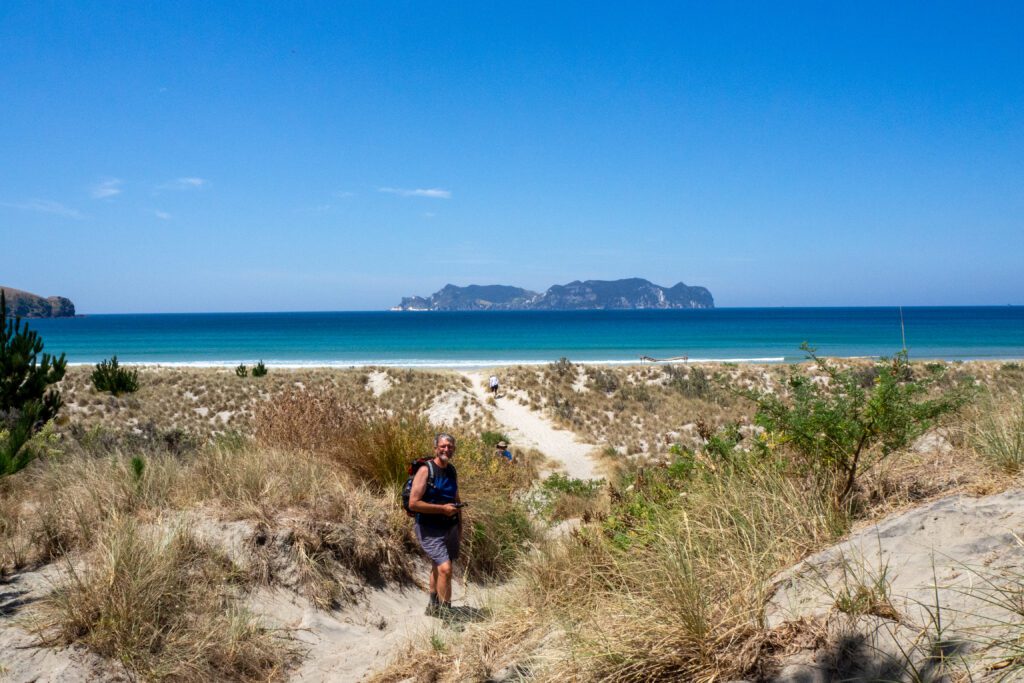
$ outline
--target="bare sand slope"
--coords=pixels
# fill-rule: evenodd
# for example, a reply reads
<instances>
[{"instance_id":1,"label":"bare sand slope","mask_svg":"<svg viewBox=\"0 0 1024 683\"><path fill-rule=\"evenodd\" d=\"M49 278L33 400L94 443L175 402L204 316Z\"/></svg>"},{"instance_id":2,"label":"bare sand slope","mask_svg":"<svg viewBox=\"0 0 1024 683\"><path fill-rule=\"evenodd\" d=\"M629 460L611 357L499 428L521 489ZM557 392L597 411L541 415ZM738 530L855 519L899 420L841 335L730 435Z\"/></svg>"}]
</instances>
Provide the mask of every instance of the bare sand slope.
<instances>
[{"instance_id":1,"label":"bare sand slope","mask_svg":"<svg viewBox=\"0 0 1024 683\"><path fill-rule=\"evenodd\" d=\"M1024 571L1024 546L1020 536L1024 523L1024 491L1019 489L981 498L954 495L892 517L852 535L849 539L811 557L784 572L765 611L769 627L802 618L815 618L827 621L831 641L826 647L805 651L793 657L774 682L787 683L839 680L911 680L910 670L923 671L939 640L951 662L963 656L974 680L984 680L988 665L1010 662L1019 652L1019 645L1005 649L1002 644L1016 642L1019 632L1020 579ZM840 605L860 605L860 609L839 611Z\"/></svg>"},{"instance_id":2,"label":"bare sand slope","mask_svg":"<svg viewBox=\"0 0 1024 683\"><path fill-rule=\"evenodd\" d=\"M598 477L595 460L591 455L598 449L597 445L580 442L572 432L556 428L544 417L505 395L496 399L496 405L490 408L495 419L503 425L514 446L520 447L535 448L560 465L570 477L582 479L593 479ZM489 395L485 386L485 377L480 373L467 372L463 375L470 380L474 394L483 406L488 406Z\"/></svg>"},{"instance_id":3,"label":"bare sand slope","mask_svg":"<svg viewBox=\"0 0 1024 683\"><path fill-rule=\"evenodd\" d=\"M251 607L274 624L290 629L303 656L301 664L289 677L290 681L306 683L355 683L365 680L392 660L400 658L407 652L411 643L429 641L433 633L442 633L448 628L438 620L424 615L427 597L423 590L414 587L405 589L394 588L371 590L360 603L338 611L319 611L306 600L289 591L267 591L255 596ZM457 581L453 589L453 601L461 610L476 611L487 598L488 590Z\"/></svg>"},{"instance_id":4,"label":"bare sand slope","mask_svg":"<svg viewBox=\"0 0 1024 683\"><path fill-rule=\"evenodd\" d=\"M423 642L436 633L443 635L451 627L423 613L428 599L424 589L413 587L367 588L355 603L336 610L318 610L305 596L283 588L257 590L248 597L247 606L269 626L286 632L301 657L296 669L290 672L287 680L305 683L358 683L408 651L410 643ZM32 605L59 584L63 571L56 563L36 570L22 572L0 582L0 683L85 683L89 681L123 681L136 680L115 661L104 659L81 646L57 648L43 647L22 621ZM473 621L484 610L496 591L457 579L453 587L453 601L462 620ZM204 539L221 541L229 552L244 546L247 523L210 523L205 526ZM428 578L425 561L417 581L425 584Z\"/></svg>"}]
</instances>

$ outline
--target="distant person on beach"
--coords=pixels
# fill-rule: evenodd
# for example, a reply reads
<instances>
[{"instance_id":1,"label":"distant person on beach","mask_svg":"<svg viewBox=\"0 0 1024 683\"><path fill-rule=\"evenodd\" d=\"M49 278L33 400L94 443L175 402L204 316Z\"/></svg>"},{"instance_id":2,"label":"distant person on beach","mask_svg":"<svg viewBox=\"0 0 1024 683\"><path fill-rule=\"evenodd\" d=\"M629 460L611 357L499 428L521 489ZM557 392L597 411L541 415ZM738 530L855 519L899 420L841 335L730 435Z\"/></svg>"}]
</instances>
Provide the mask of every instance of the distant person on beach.
<instances>
[{"instance_id":1,"label":"distant person on beach","mask_svg":"<svg viewBox=\"0 0 1024 683\"><path fill-rule=\"evenodd\" d=\"M495 452L496 456L506 459L509 462L513 462L513 457L512 453L508 449L508 444L503 440L497 443L495 447L496 451Z\"/></svg>"},{"instance_id":2,"label":"distant person on beach","mask_svg":"<svg viewBox=\"0 0 1024 683\"><path fill-rule=\"evenodd\" d=\"M409 497L409 510L416 514L414 526L416 536L424 552L432 563L429 585L429 601L426 611L427 616L443 618L451 616L451 602L453 563L458 558L462 535L461 513L459 509L462 505L458 491L457 472L450 459L456 452L456 439L449 434L441 433L434 437L434 458L416 471Z\"/></svg>"},{"instance_id":3,"label":"distant person on beach","mask_svg":"<svg viewBox=\"0 0 1024 683\"><path fill-rule=\"evenodd\" d=\"M499 385L499 380L497 376L492 374L489 379L489 388L493 396L497 396Z\"/></svg>"}]
</instances>

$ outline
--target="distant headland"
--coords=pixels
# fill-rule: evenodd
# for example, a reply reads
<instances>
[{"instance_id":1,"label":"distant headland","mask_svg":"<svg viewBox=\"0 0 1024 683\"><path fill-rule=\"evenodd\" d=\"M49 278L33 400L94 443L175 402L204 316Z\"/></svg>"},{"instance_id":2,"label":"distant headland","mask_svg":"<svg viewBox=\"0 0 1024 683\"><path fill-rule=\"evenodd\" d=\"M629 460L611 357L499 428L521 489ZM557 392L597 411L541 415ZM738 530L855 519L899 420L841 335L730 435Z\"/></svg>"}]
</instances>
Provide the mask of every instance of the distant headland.
<instances>
[{"instance_id":1,"label":"distant headland","mask_svg":"<svg viewBox=\"0 0 1024 683\"><path fill-rule=\"evenodd\" d=\"M508 285L470 285L462 287L449 284L428 297L413 296L404 298L391 311L569 310L690 309L714 309L713 297L707 288L699 286L688 286L681 282L669 288L662 287L642 278L629 278L609 281L601 280L574 281L564 285L553 285L542 293Z\"/></svg>"},{"instance_id":2,"label":"distant headland","mask_svg":"<svg viewBox=\"0 0 1024 683\"><path fill-rule=\"evenodd\" d=\"M7 306L7 315L11 317L40 318L75 317L75 305L69 298L54 296L46 298L29 292L8 287L0 287L6 296Z\"/></svg>"}]
</instances>

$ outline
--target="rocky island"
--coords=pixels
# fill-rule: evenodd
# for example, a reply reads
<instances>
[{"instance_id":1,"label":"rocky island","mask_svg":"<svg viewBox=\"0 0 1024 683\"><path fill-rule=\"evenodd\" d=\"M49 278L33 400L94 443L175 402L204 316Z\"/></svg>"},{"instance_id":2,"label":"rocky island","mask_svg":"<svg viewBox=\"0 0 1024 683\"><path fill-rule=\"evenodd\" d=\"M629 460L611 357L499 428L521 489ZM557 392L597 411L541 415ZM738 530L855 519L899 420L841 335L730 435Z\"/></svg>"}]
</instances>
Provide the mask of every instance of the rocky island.
<instances>
[{"instance_id":1,"label":"rocky island","mask_svg":"<svg viewBox=\"0 0 1024 683\"><path fill-rule=\"evenodd\" d=\"M54 296L46 298L29 292L8 287L0 287L6 297L7 305L7 315L12 317L37 318L75 317L75 306L71 300L64 297Z\"/></svg>"},{"instance_id":2,"label":"rocky island","mask_svg":"<svg viewBox=\"0 0 1024 683\"><path fill-rule=\"evenodd\" d=\"M449 284L428 297L413 296L403 298L400 304L390 309L394 311L466 311L489 310L608 310L647 309L714 309L713 296L704 286L688 286L681 282L669 288L662 287L642 278L629 278L609 281L601 280L574 281L564 285L553 285L542 293L507 285L471 285L463 287Z\"/></svg>"}]
</instances>

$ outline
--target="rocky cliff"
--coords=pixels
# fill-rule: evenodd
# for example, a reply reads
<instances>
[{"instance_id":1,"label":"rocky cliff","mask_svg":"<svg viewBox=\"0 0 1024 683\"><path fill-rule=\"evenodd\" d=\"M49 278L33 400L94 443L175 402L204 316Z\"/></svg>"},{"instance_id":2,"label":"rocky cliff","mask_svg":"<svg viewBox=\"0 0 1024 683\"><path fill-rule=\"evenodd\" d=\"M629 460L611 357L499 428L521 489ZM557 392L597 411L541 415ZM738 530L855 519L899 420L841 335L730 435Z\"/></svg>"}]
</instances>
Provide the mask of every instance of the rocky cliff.
<instances>
[{"instance_id":1,"label":"rocky cliff","mask_svg":"<svg viewBox=\"0 0 1024 683\"><path fill-rule=\"evenodd\" d=\"M459 287L449 284L429 297L406 297L393 310L467 311L474 310L593 310L616 309L686 309L714 307L713 297L705 287L688 286L681 282L669 288L661 287L641 278L630 278L610 281L596 280L576 281L563 285L554 285L541 294L517 287L499 285Z\"/></svg>"},{"instance_id":2,"label":"rocky cliff","mask_svg":"<svg viewBox=\"0 0 1024 683\"><path fill-rule=\"evenodd\" d=\"M75 313L75 307L72 301L64 297L53 296L46 298L29 292L7 287L0 287L6 296L7 306L7 314L12 317L16 316L29 318L73 317Z\"/></svg>"}]
</instances>

